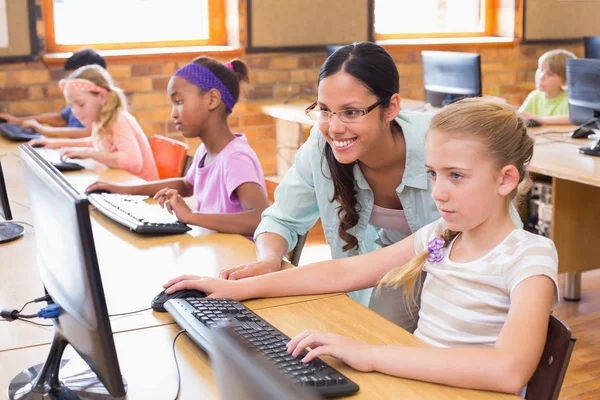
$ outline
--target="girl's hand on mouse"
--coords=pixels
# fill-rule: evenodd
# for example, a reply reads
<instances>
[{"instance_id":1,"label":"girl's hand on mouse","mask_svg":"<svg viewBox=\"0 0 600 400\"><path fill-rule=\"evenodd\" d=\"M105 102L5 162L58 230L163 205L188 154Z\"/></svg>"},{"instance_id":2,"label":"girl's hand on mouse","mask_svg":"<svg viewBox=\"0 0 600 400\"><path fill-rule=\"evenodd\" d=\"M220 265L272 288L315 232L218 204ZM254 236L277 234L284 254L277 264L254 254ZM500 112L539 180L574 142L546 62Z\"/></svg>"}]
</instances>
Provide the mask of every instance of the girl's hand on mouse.
<instances>
[{"instance_id":1,"label":"girl's hand on mouse","mask_svg":"<svg viewBox=\"0 0 600 400\"><path fill-rule=\"evenodd\" d=\"M263 260L249 263L226 269L223 269L220 273L219 277L223 279L234 280L242 279L254 276L261 275L278 271L281 269L281 264L282 260L272 259Z\"/></svg>"},{"instance_id":2,"label":"girl's hand on mouse","mask_svg":"<svg viewBox=\"0 0 600 400\"><path fill-rule=\"evenodd\" d=\"M158 201L161 207L165 208L170 213L175 215L180 222L187 223L191 222L192 211L177 190L166 188L160 190L155 194L154 199Z\"/></svg>"},{"instance_id":3,"label":"girl's hand on mouse","mask_svg":"<svg viewBox=\"0 0 600 400\"><path fill-rule=\"evenodd\" d=\"M107 191L111 193L126 194L131 194L131 189L127 186L101 181L97 181L86 188L85 192L88 193L99 190Z\"/></svg>"},{"instance_id":4,"label":"girl's hand on mouse","mask_svg":"<svg viewBox=\"0 0 600 400\"><path fill-rule=\"evenodd\" d=\"M93 155L94 150L86 148L83 149L79 148L67 148L62 151L61 155L61 159L68 159L66 158L75 159L85 159L92 158L92 153Z\"/></svg>"},{"instance_id":5,"label":"girl's hand on mouse","mask_svg":"<svg viewBox=\"0 0 600 400\"><path fill-rule=\"evenodd\" d=\"M202 277L191 275L182 275L171 280L164 284L165 292L168 294L185 289L193 289L201 291L207 294L207 297L214 298L229 298L240 301L247 298L244 294L240 282L222 280L222 279Z\"/></svg>"},{"instance_id":6,"label":"girl's hand on mouse","mask_svg":"<svg viewBox=\"0 0 600 400\"><path fill-rule=\"evenodd\" d=\"M524 111L525 112L521 112L520 115L521 117L527 120L539 120L539 117L533 113Z\"/></svg>"},{"instance_id":7,"label":"girl's hand on mouse","mask_svg":"<svg viewBox=\"0 0 600 400\"><path fill-rule=\"evenodd\" d=\"M310 330L306 330L293 338L287 345L287 350L292 356L297 357L305 348L310 347L308 353L301 361L306 363L316 358L324 355L333 357L342 361L358 371L365 372L370 372L374 370L375 362L374 362L376 346L371 345L343 336L331 333Z\"/></svg>"},{"instance_id":8,"label":"girl's hand on mouse","mask_svg":"<svg viewBox=\"0 0 600 400\"><path fill-rule=\"evenodd\" d=\"M44 138L42 138L38 139L32 139L27 143L33 147L42 147L50 149L57 149L61 147L60 142L56 141L52 139Z\"/></svg>"}]
</instances>

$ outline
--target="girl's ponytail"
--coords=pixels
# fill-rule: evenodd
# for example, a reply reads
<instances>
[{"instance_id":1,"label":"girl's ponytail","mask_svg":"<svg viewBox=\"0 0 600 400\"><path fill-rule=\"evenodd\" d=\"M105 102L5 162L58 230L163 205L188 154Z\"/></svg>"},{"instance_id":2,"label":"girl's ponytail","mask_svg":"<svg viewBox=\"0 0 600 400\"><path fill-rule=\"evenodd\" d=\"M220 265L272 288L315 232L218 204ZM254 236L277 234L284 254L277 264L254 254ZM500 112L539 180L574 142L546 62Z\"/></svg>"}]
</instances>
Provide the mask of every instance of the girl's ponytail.
<instances>
[{"instance_id":1,"label":"girl's ponytail","mask_svg":"<svg viewBox=\"0 0 600 400\"><path fill-rule=\"evenodd\" d=\"M110 135L110 129L117 120L120 113L127 110L126 100L123 92L121 89L114 87L110 87L108 90L108 98L107 102L102 109L100 115L100 121L98 125L98 132L100 138L106 135Z\"/></svg>"},{"instance_id":2,"label":"girl's ponytail","mask_svg":"<svg viewBox=\"0 0 600 400\"><path fill-rule=\"evenodd\" d=\"M404 285L404 295L407 306L410 312L412 306L416 305L415 289L416 285L420 283L422 269L426 261L430 255L429 251L425 251L417 255L406 264L389 271L380 281L377 286L376 293L378 296L383 286L395 288ZM446 230L441 238L445 240L442 248L447 248L452 241L460 232Z\"/></svg>"}]
</instances>

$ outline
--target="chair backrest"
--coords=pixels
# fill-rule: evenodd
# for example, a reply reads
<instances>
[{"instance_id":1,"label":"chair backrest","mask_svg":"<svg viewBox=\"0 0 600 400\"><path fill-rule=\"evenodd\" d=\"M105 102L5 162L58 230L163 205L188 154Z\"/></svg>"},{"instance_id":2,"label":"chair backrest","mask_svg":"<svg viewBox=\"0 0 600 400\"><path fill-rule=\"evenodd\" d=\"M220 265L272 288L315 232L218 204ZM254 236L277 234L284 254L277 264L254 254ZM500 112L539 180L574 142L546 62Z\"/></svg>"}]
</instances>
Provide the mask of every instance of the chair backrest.
<instances>
[{"instance_id":1,"label":"chair backrest","mask_svg":"<svg viewBox=\"0 0 600 400\"><path fill-rule=\"evenodd\" d=\"M558 399L560 391L576 339L571 337L571 330L561 321L552 314L550 317L546 342L540 362L528 384L525 398L528 400L554 400Z\"/></svg>"},{"instance_id":2,"label":"chair backrest","mask_svg":"<svg viewBox=\"0 0 600 400\"><path fill-rule=\"evenodd\" d=\"M297 267L301 256L302 250L306 241L308 233L306 233L306 234L298 236L298 241L296 247L290 252L289 259L291 264Z\"/></svg>"},{"instance_id":3,"label":"chair backrest","mask_svg":"<svg viewBox=\"0 0 600 400\"><path fill-rule=\"evenodd\" d=\"M174 139L159 135L155 135L150 138L150 144L155 162L156 163L160 179L165 179L179 177L183 176L187 154L189 147L186 143L181 142Z\"/></svg>"}]
</instances>

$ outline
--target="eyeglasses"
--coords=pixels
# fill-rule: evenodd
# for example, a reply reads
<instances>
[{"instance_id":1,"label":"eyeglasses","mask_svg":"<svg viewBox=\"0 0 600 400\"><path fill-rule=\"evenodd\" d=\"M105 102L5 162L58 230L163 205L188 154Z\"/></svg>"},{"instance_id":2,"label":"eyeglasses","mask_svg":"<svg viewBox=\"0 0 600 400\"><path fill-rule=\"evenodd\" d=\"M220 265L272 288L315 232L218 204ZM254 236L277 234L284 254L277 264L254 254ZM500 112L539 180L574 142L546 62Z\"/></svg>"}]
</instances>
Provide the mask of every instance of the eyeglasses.
<instances>
[{"instance_id":1,"label":"eyeglasses","mask_svg":"<svg viewBox=\"0 0 600 400\"><path fill-rule=\"evenodd\" d=\"M315 121L320 122L329 122L333 115L337 115L340 121L346 123L356 122L357 120L366 115L382 103L384 102L384 100L380 100L365 109L348 109L335 112L317 108L317 102L314 103L305 110L305 114Z\"/></svg>"}]
</instances>

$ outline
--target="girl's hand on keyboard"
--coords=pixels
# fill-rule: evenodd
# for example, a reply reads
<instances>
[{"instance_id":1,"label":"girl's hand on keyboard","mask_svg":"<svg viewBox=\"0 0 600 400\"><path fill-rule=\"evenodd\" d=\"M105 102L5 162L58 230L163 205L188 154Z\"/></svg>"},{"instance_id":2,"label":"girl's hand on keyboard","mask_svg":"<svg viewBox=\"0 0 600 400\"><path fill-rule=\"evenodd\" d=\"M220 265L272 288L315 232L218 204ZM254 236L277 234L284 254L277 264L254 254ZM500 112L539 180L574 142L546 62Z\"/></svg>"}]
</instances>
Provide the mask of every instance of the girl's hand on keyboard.
<instances>
[{"instance_id":1,"label":"girl's hand on keyboard","mask_svg":"<svg viewBox=\"0 0 600 400\"><path fill-rule=\"evenodd\" d=\"M154 199L158 201L161 207L165 208L170 214L174 214L180 222L189 223L193 212L185 202L182 196L174 189L165 188L160 190L155 194Z\"/></svg>"},{"instance_id":2,"label":"girl's hand on keyboard","mask_svg":"<svg viewBox=\"0 0 600 400\"><path fill-rule=\"evenodd\" d=\"M37 120L33 119L29 119L24 121L21 123L22 128L25 129L30 128L39 133L42 133L44 129L43 130L43 125L38 122Z\"/></svg>"},{"instance_id":3,"label":"girl's hand on keyboard","mask_svg":"<svg viewBox=\"0 0 600 400\"><path fill-rule=\"evenodd\" d=\"M206 293L207 297L214 298L230 298L238 301L246 299L240 287L240 281L229 281L216 278L201 277L193 275L182 275L171 280L163 285L167 294L170 294L177 291L185 289L194 289Z\"/></svg>"},{"instance_id":4,"label":"girl's hand on keyboard","mask_svg":"<svg viewBox=\"0 0 600 400\"><path fill-rule=\"evenodd\" d=\"M314 359L324 355L333 357L342 361L358 371L365 372L370 372L374 370L374 363L373 359L375 346L371 345L340 335L318 331L310 330L306 330L293 338L287 345L287 350L292 356L297 357L305 348L310 347L311 349L301 362L307 363Z\"/></svg>"}]
</instances>

